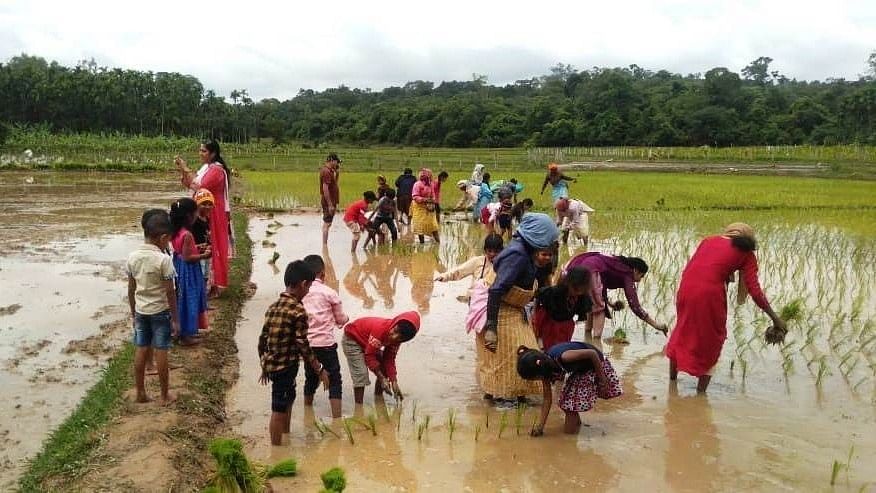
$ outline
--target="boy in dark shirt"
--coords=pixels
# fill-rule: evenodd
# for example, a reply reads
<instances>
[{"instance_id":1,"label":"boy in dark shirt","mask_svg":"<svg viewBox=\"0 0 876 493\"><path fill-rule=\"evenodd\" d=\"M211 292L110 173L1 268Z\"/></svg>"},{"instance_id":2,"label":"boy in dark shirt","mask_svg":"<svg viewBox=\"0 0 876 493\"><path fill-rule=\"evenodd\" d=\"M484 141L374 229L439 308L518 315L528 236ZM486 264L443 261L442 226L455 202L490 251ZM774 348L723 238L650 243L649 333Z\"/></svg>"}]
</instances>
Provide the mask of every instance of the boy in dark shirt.
<instances>
[{"instance_id":1,"label":"boy in dark shirt","mask_svg":"<svg viewBox=\"0 0 876 493\"><path fill-rule=\"evenodd\" d=\"M396 190L397 203L399 214L399 220L405 224L410 224L410 210L412 199L412 189L417 180L417 178L413 176L412 169L406 168L401 176L399 176L395 182ZM407 217L407 221L403 222L401 218L402 213Z\"/></svg>"}]
</instances>

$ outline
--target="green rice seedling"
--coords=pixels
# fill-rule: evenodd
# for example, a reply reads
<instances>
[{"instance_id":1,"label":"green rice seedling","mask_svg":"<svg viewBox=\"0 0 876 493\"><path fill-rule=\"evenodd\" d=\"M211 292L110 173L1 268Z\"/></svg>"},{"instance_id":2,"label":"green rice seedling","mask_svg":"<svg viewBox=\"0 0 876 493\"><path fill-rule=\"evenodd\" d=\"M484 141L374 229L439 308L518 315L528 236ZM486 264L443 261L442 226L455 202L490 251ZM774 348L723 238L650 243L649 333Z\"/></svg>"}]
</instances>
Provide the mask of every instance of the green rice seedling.
<instances>
[{"instance_id":1,"label":"green rice seedling","mask_svg":"<svg viewBox=\"0 0 876 493\"><path fill-rule=\"evenodd\" d=\"M413 405L412 414L412 423L416 423L417 419L417 401L414 401Z\"/></svg>"},{"instance_id":2,"label":"green rice seedling","mask_svg":"<svg viewBox=\"0 0 876 493\"><path fill-rule=\"evenodd\" d=\"M502 413L501 416L498 431L498 438L501 438L504 431L508 424L508 420L507 413Z\"/></svg>"},{"instance_id":3,"label":"green rice seedling","mask_svg":"<svg viewBox=\"0 0 876 493\"><path fill-rule=\"evenodd\" d=\"M428 430L429 425L430 421L430 416L426 415L423 421L418 425L417 430L417 437L418 441L421 441L423 437Z\"/></svg>"},{"instance_id":4,"label":"green rice seedling","mask_svg":"<svg viewBox=\"0 0 876 493\"><path fill-rule=\"evenodd\" d=\"M323 421L319 420L318 421L321 429L325 432L331 433L335 438L341 438L341 436L329 426L324 423Z\"/></svg>"},{"instance_id":5,"label":"green rice seedling","mask_svg":"<svg viewBox=\"0 0 876 493\"><path fill-rule=\"evenodd\" d=\"M354 439L350 422L351 422L351 418L343 418L343 426L348 439L351 445L355 445L355 441Z\"/></svg>"},{"instance_id":6,"label":"green rice seedling","mask_svg":"<svg viewBox=\"0 0 876 493\"><path fill-rule=\"evenodd\" d=\"M274 250L272 257L268 261L269 264L275 264L276 262L280 257L280 256L279 252L275 251Z\"/></svg>"},{"instance_id":7,"label":"green rice seedling","mask_svg":"<svg viewBox=\"0 0 876 493\"><path fill-rule=\"evenodd\" d=\"M478 425L475 425L474 432L474 441L476 442L478 441L481 429L481 427L478 423Z\"/></svg>"},{"instance_id":8,"label":"green rice seedling","mask_svg":"<svg viewBox=\"0 0 876 493\"><path fill-rule=\"evenodd\" d=\"M873 335L866 340L862 343L861 343L859 347L863 350L873 342L876 341L876 335Z\"/></svg>"},{"instance_id":9,"label":"green rice seedling","mask_svg":"<svg viewBox=\"0 0 876 493\"><path fill-rule=\"evenodd\" d=\"M834 460L832 466L830 485L834 486L836 482L836 479L839 473L843 468L843 464L836 460Z\"/></svg>"},{"instance_id":10,"label":"green rice seedling","mask_svg":"<svg viewBox=\"0 0 876 493\"><path fill-rule=\"evenodd\" d=\"M740 367L742 371L742 379L743 383L746 380L748 364L746 359L740 359Z\"/></svg>"},{"instance_id":11,"label":"green rice seedling","mask_svg":"<svg viewBox=\"0 0 876 493\"><path fill-rule=\"evenodd\" d=\"M514 424L516 433L519 437L520 433L520 430L522 426L523 419L525 415L527 407L526 403L519 403L515 410L515 417Z\"/></svg>"},{"instance_id":12,"label":"green rice seedling","mask_svg":"<svg viewBox=\"0 0 876 493\"><path fill-rule=\"evenodd\" d=\"M450 408L448 411L447 423L448 429L449 440L452 441L453 435L455 431L456 427L456 411L454 408Z\"/></svg>"},{"instance_id":13,"label":"green rice seedling","mask_svg":"<svg viewBox=\"0 0 876 493\"><path fill-rule=\"evenodd\" d=\"M486 412L485 413L485 429L489 429L490 425L490 408L487 408Z\"/></svg>"},{"instance_id":14,"label":"green rice seedling","mask_svg":"<svg viewBox=\"0 0 876 493\"><path fill-rule=\"evenodd\" d=\"M779 314L780 318L786 322L798 322L802 320L804 315L803 305L803 301L801 298L797 298L782 307Z\"/></svg>"},{"instance_id":15,"label":"green rice seedling","mask_svg":"<svg viewBox=\"0 0 876 493\"><path fill-rule=\"evenodd\" d=\"M855 384L852 389L853 391L857 391L858 387L860 386L867 381L867 377L864 377Z\"/></svg>"},{"instance_id":16,"label":"green rice seedling","mask_svg":"<svg viewBox=\"0 0 876 493\"><path fill-rule=\"evenodd\" d=\"M823 356L819 361L819 366L816 377L816 387L820 387L824 377L829 374L829 371L826 362L826 358L827 357Z\"/></svg>"},{"instance_id":17,"label":"green rice seedling","mask_svg":"<svg viewBox=\"0 0 876 493\"><path fill-rule=\"evenodd\" d=\"M318 419L314 419L314 423L313 421L314 426L319 433L320 433L321 437L324 437L326 432Z\"/></svg>"},{"instance_id":18,"label":"green rice seedling","mask_svg":"<svg viewBox=\"0 0 876 493\"><path fill-rule=\"evenodd\" d=\"M262 247L265 248L275 248L277 244L269 240L266 239L262 241Z\"/></svg>"},{"instance_id":19,"label":"green rice seedling","mask_svg":"<svg viewBox=\"0 0 876 493\"><path fill-rule=\"evenodd\" d=\"M323 473L322 473L320 477L326 490L333 493L341 493L346 488L347 483L344 470L339 467L334 467Z\"/></svg>"},{"instance_id":20,"label":"green rice seedling","mask_svg":"<svg viewBox=\"0 0 876 493\"><path fill-rule=\"evenodd\" d=\"M366 419L373 436L377 436L377 429L376 431L377 419L376 415L373 411L367 415Z\"/></svg>"},{"instance_id":21,"label":"green rice seedling","mask_svg":"<svg viewBox=\"0 0 876 493\"><path fill-rule=\"evenodd\" d=\"M267 471L267 478L280 477L291 477L297 475L297 462L293 459L288 459L279 462L270 467Z\"/></svg>"},{"instance_id":22,"label":"green rice seedling","mask_svg":"<svg viewBox=\"0 0 876 493\"><path fill-rule=\"evenodd\" d=\"M240 440L223 438L217 438L210 443L209 450L217 463L217 471L213 480L213 485L220 491L238 491L248 493L260 492L264 490L265 479L258 467L251 463L243 452Z\"/></svg>"}]
</instances>

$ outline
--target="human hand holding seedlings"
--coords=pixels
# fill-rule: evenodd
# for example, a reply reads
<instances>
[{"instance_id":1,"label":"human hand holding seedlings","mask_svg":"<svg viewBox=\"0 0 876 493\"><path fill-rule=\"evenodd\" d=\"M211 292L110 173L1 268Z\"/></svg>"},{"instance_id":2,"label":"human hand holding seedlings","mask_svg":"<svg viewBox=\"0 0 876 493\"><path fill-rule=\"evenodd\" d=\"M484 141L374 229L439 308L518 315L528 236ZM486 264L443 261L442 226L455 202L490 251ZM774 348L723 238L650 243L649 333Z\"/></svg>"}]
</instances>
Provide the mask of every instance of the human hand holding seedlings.
<instances>
[{"instance_id":1,"label":"human hand holding seedlings","mask_svg":"<svg viewBox=\"0 0 876 493\"><path fill-rule=\"evenodd\" d=\"M626 305L625 304L622 300L617 300L609 304L614 311L619 311L624 309Z\"/></svg>"},{"instance_id":2,"label":"human hand holding seedlings","mask_svg":"<svg viewBox=\"0 0 876 493\"><path fill-rule=\"evenodd\" d=\"M497 329L497 321L493 320L487 320L485 324L483 329L484 339L484 344L485 348L492 352L496 351L498 342Z\"/></svg>"}]
</instances>

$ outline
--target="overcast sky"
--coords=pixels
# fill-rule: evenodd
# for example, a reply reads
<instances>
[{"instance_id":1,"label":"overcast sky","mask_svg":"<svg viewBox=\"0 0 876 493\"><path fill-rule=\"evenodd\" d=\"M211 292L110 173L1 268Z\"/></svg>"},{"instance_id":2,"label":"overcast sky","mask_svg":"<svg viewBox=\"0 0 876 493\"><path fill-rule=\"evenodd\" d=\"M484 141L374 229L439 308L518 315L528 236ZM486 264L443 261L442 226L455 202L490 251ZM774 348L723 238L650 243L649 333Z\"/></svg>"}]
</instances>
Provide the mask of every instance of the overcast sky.
<instances>
[{"instance_id":1,"label":"overcast sky","mask_svg":"<svg viewBox=\"0 0 876 493\"><path fill-rule=\"evenodd\" d=\"M737 72L760 55L774 58L772 68L791 78L811 80L838 77L854 79L866 71L866 59L876 48L876 0L797 1L793 0L709 0L507 1L448 0L423 2L407 0L266 2L261 0L196 2L155 0L131 2L0 0L0 61L25 52L73 66L78 60L94 58L99 65L154 71L176 71L197 76L206 87L226 96L233 88L247 88L254 99L293 97L300 88L321 89L341 85L377 90L413 80L470 80L473 73L486 75L490 83L501 84L544 74L559 61L580 68L638 65L651 70L667 69L682 74L703 72L720 65Z\"/></svg>"}]
</instances>

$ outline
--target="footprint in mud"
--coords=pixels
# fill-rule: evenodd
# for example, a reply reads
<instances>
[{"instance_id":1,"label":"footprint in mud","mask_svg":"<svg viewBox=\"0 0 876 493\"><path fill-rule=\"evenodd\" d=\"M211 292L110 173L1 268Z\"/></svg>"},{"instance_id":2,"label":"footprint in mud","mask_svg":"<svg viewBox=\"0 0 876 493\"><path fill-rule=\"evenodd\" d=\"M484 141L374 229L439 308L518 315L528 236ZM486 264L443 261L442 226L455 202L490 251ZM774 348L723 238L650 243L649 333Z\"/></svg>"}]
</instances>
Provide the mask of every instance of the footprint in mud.
<instances>
[{"instance_id":1,"label":"footprint in mud","mask_svg":"<svg viewBox=\"0 0 876 493\"><path fill-rule=\"evenodd\" d=\"M0 307L0 316L8 315L12 315L22 308L21 304L16 303L4 307Z\"/></svg>"}]
</instances>

